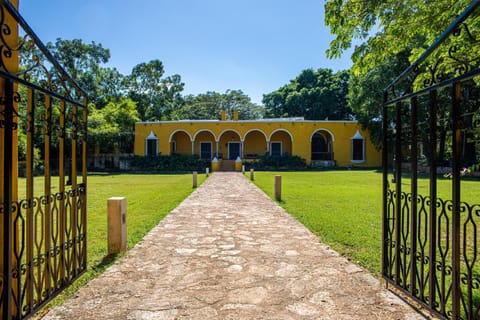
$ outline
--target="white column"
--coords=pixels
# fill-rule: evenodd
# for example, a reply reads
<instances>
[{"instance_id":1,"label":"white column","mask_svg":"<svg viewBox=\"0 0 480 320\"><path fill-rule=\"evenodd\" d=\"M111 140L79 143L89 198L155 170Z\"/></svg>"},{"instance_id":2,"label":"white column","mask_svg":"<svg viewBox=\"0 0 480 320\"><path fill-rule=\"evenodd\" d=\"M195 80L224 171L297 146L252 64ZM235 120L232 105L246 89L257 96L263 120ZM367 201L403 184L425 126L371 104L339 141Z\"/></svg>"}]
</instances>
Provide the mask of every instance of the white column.
<instances>
[{"instance_id":1,"label":"white column","mask_svg":"<svg viewBox=\"0 0 480 320\"><path fill-rule=\"evenodd\" d=\"M216 144L216 156L218 160L218 152L219 146L219 142L217 139Z\"/></svg>"},{"instance_id":2,"label":"white column","mask_svg":"<svg viewBox=\"0 0 480 320\"><path fill-rule=\"evenodd\" d=\"M270 140L266 140L267 148L267 154L271 153L270 152Z\"/></svg>"},{"instance_id":3,"label":"white column","mask_svg":"<svg viewBox=\"0 0 480 320\"><path fill-rule=\"evenodd\" d=\"M242 160L244 157L244 140L241 140L241 145L240 156Z\"/></svg>"},{"instance_id":4,"label":"white column","mask_svg":"<svg viewBox=\"0 0 480 320\"><path fill-rule=\"evenodd\" d=\"M192 157L194 154L194 147L195 141L194 140L190 141L192 142Z\"/></svg>"}]
</instances>

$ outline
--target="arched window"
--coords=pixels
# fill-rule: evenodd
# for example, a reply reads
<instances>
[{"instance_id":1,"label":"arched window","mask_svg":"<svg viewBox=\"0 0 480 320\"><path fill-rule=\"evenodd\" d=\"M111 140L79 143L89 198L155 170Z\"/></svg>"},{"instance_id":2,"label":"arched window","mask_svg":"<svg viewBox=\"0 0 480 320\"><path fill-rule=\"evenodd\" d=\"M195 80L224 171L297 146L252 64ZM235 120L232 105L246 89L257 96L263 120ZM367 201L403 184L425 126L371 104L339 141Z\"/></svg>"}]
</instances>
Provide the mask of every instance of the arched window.
<instances>
[{"instance_id":1,"label":"arched window","mask_svg":"<svg viewBox=\"0 0 480 320\"><path fill-rule=\"evenodd\" d=\"M147 135L146 142L146 153L144 153L148 156L157 156L158 154L158 139L156 135L155 135L152 130L148 137Z\"/></svg>"},{"instance_id":2,"label":"arched window","mask_svg":"<svg viewBox=\"0 0 480 320\"><path fill-rule=\"evenodd\" d=\"M352 158L351 162L355 164L356 163L364 163L365 161L365 138L360 134L358 130L357 131L353 137L351 138L352 142Z\"/></svg>"}]
</instances>

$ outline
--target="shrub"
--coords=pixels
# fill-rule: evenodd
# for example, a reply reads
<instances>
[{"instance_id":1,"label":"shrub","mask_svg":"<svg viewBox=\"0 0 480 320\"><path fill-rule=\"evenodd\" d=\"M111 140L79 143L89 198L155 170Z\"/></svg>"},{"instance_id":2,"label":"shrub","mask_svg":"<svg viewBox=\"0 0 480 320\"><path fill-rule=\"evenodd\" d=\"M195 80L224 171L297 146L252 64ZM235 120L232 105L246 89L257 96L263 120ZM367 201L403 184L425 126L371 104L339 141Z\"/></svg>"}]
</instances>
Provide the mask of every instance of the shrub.
<instances>
[{"instance_id":1,"label":"shrub","mask_svg":"<svg viewBox=\"0 0 480 320\"><path fill-rule=\"evenodd\" d=\"M244 164L247 169L253 168L258 169L272 170L283 169L303 169L307 168L306 160L298 156L286 153L281 156L274 156L266 154L259 159L252 162L245 162Z\"/></svg>"},{"instance_id":2,"label":"shrub","mask_svg":"<svg viewBox=\"0 0 480 320\"><path fill-rule=\"evenodd\" d=\"M134 170L163 171L171 172L184 171L204 171L206 167L210 168L211 164L211 161L206 159L201 159L197 156L173 155L161 155L157 156L136 156L132 159L130 164L130 168Z\"/></svg>"}]
</instances>

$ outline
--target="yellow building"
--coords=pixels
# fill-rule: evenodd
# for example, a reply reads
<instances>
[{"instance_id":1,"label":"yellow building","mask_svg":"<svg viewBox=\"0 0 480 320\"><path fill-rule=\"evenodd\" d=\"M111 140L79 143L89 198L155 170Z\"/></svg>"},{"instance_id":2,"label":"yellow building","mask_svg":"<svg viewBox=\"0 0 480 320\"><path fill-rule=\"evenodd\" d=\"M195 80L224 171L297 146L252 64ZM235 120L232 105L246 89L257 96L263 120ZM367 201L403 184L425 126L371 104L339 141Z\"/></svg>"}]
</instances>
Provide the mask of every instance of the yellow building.
<instances>
[{"instance_id":1,"label":"yellow building","mask_svg":"<svg viewBox=\"0 0 480 320\"><path fill-rule=\"evenodd\" d=\"M300 118L283 118L279 119L243 120L194 120L143 122L135 123L135 140L134 151L135 155L169 155L173 154L194 155L207 159L243 160L255 159L266 154L280 156L287 154L296 155L305 159L308 165L315 166L345 166L376 167L381 166L381 152L377 151L371 142L368 133L362 130L356 121L311 121Z\"/></svg>"}]
</instances>

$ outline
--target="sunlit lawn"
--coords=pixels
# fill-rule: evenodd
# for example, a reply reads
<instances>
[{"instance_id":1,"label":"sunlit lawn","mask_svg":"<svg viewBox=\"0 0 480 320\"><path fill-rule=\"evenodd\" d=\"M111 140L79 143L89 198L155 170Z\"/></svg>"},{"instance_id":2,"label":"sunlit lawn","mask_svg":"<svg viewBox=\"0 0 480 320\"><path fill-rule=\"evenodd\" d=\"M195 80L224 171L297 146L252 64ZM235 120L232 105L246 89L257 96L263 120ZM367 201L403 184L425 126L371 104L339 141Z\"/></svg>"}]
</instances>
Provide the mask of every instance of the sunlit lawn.
<instances>
[{"instance_id":1,"label":"sunlit lawn","mask_svg":"<svg viewBox=\"0 0 480 320\"><path fill-rule=\"evenodd\" d=\"M282 197L281 206L314 233L319 236L320 240L376 274L380 274L381 266L381 236L382 174L376 171L323 171L319 172L255 172L255 183L273 199L274 183L274 175L282 175ZM471 203L480 203L480 181L474 181L462 180L462 200ZM445 199L451 199L451 180L441 179L438 183L439 194ZM419 181L419 194L428 195L428 180L424 178ZM402 180L402 187L404 192L409 192L409 180Z\"/></svg>"},{"instance_id":2,"label":"sunlit lawn","mask_svg":"<svg viewBox=\"0 0 480 320\"><path fill-rule=\"evenodd\" d=\"M88 177L88 203L88 228L87 232L88 260L88 271L66 291L67 296L103 271L113 261L103 261L107 254L107 199L114 196L124 196L127 200L127 245L130 249L163 218L193 191L191 174L147 175L121 174L117 175L96 175ZM42 190L43 179L37 178L34 183L37 191ZM200 185L205 179L205 175L198 175ZM58 299L54 300L54 304L58 304L64 298L65 294ZM25 179L20 179L20 189L25 183Z\"/></svg>"}]
</instances>

